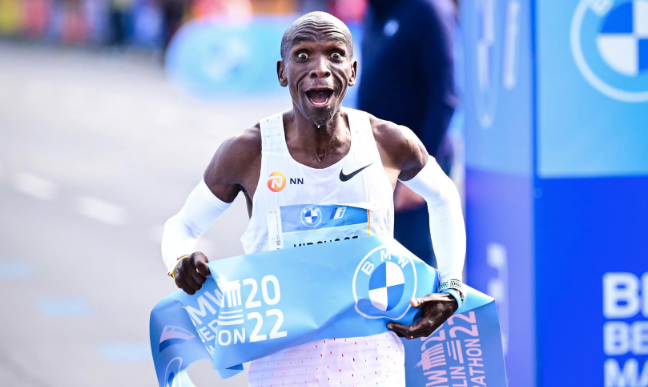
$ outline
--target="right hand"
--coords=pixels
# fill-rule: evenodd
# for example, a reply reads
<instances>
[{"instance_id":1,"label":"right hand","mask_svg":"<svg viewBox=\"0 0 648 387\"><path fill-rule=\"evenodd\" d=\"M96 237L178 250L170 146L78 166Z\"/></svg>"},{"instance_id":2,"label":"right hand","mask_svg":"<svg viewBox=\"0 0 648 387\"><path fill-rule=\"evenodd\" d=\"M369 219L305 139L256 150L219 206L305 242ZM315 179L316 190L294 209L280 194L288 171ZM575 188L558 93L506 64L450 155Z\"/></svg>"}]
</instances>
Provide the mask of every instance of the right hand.
<instances>
[{"instance_id":1,"label":"right hand","mask_svg":"<svg viewBox=\"0 0 648 387\"><path fill-rule=\"evenodd\" d=\"M206 277L210 276L210 272L207 263L209 262L207 257L201 252L195 252L188 257L181 260L175 269L175 282L178 288L184 290L187 294L192 295L201 288L203 283L206 281Z\"/></svg>"}]
</instances>

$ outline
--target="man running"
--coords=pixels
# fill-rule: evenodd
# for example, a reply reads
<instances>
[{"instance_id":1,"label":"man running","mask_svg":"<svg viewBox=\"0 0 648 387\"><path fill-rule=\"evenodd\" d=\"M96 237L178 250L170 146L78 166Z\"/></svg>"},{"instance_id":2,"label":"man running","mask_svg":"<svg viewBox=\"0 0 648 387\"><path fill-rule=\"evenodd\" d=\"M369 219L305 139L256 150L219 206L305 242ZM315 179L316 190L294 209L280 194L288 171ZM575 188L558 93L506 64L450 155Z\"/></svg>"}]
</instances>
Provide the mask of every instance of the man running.
<instances>
[{"instance_id":1,"label":"man running","mask_svg":"<svg viewBox=\"0 0 648 387\"><path fill-rule=\"evenodd\" d=\"M430 231L438 261L442 292L411 301L413 306L422 309L422 319L408 327L389 322L390 333L343 340L324 340L297 346L251 362L248 377L250 387L299 383L308 386L404 386L404 351L398 336L412 338L428 336L456 311L463 298L461 281L465 251L465 231L459 196L453 183L442 171L419 140L409 129L362 112L340 107L347 88L356 82L357 63L353 58L353 41L346 24L325 12L312 12L298 19L285 31L281 44L281 59L277 65L278 82L289 89L293 105L291 110L265 119L222 144L207 167L202 180L189 196L183 208L165 224L162 246L163 258L178 287L191 294L200 289L209 273L206 255L195 251L196 241L228 207L241 191L246 197L250 221L242 240L246 254L313 243L317 241L361 237L349 234L349 227L327 228L326 232L313 228L299 233L300 243L284 243L288 237L277 224L282 224L284 211L299 205L302 221L315 222L318 215L316 206L342 204L368 215L364 235L393 234L393 190L399 180L427 200L430 216Z\"/></svg>"}]
</instances>

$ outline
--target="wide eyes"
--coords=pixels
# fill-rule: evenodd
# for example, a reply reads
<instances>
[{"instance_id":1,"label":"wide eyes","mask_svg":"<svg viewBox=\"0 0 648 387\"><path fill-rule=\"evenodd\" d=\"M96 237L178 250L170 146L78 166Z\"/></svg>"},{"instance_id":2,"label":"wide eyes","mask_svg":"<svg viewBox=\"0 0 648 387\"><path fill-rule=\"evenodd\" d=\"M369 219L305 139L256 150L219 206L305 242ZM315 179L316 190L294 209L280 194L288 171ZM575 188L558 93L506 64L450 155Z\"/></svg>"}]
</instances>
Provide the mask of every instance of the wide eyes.
<instances>
[{"instance_id":1,"label":"wide eyes","mask_svg":"<svg viewBox=\"0 0 648 387\"><path fill-rule=\"evenodd\" d=\"M311 55L308 52L304 51L300 51L296 54L296 58L301 61L305 61L309 59L310 59ZM336 50L331 53L329 57L334 61L341 61L344 55L343 53L337 50Z\"/></svg>"}]
</instances>

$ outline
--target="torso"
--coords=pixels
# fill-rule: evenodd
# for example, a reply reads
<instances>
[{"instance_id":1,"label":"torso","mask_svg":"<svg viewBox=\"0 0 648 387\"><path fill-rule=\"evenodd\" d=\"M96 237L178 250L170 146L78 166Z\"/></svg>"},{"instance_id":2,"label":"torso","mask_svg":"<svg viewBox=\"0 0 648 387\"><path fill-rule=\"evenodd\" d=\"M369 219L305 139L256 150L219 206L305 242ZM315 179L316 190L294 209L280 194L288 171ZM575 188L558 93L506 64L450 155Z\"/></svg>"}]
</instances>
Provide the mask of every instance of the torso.
<instances>
[{"instance_id":1,"label":"torso","mask_svg":"<svg viewBox=\"0 0 648 387\"><path fill-rule=\"evenodd\" d=\"M373 133L367 113L354 110L346 110L350 131L345 153L331 159L328 166L317 168L302 163L295 159L287 144L282 114L278 114L263 120L260 125L262 141L262 152L259 176L252 198L251 220L242 240L246 254L262 251L295 246L283 243L282 234L299 231L304 243L326 242L341 236L357 237L374 234L393 235L393 186L385 170ZM355 228L363 221L360 209L364 209L367 226L363 233L347 231L343 234L329 233L323 240L316 237L318 226L351 226L334 218L335 205L350 205L347 218L354 218L358 222ZM302 215L301 211L310 211L308 221L301 219L301 226L296 219L286 219L292 216ZM309 210L307 206L319 206Z\"/></svg>"},{"instance_id":2,"label":"torso","mask_svg":"<svg viewBox=\"0 0 648 387\"><path fill-rule=\"evenodd\" d=\"M289 113L282 113L282 117L284 126L283 130L288 150L288 156L295 162L311 169L325 169L336 164L346 156L351 148L351 137L350 133L343 143L323 160L318 160L312 155L299 148L294 146L290 136L286 132L294 133L297 128L290 128L290 123L287 117ZM252 216L254 196L260 184L261 174L261 148L262 144L260 122L252 129L257 146L249 150L252 154L245 157L246 169L237 173L241 180L239 183L246 198L249 216ZM369 115L371 129L375 138L375 142L385 174L392 187L392 192L395 187L401 170L395 165L391 155L399 150L389 149L391 137L389 134L382 134L378 127L385 124L392 124ZM355 110L349 109L343 109L342 114L348 123L348 112Z\"/></svg>"},{"instance_id":3,"label":"torso","mask_svg":"<svg viewBox=\"0 0 648 387\"><path fill-rule=\"evenodd\" d=\"M290 136L286 136L283 114L277 114L260 122L261 156L258 162L256 185L244 187L250 207L251 220L242 240L246 254L273 249L298 247L302 244L333 242L338 239L353 238L377 234L393 235L393 190L398 174L376 141L369 114L359 111L345 109L344 113L349 125L349 136L324 165L301 155L299 151L290 147ZM257 387L297 381L307 386L352 385L382 385L397 386L404 385L404 355L401 342L393 332L374 336L320 341L297 346L252 362L249 373L249 386Z\"/></svg>"}]
</instances>

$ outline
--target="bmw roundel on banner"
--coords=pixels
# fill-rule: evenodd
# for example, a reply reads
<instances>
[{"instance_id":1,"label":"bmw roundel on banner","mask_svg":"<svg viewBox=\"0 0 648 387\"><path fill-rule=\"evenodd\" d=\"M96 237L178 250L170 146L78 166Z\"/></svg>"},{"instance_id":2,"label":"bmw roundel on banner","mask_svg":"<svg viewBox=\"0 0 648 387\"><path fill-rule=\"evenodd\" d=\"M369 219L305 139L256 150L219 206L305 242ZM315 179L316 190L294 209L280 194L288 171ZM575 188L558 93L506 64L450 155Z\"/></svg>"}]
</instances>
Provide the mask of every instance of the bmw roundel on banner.
<instances>
[{"instance_id":1,"label":"bmw roundel on banner","mask_svg":"<svg viewBox=\"0 0 648 387\"><path fill-rule=\"evenodd\" d=\"M600 1L582 0L576 8L571 24L571 44L573 56L579 70L584 77L595 89L611 98L625 102L641 102L648 101L648 0L604 0Z\"/></svg>"},{"instance_id":2,"label":"bmw roundel on banner","mask_svg":"<svg viewBox=\"0 0 648 387\"><path fill-rule=\"evenodd\" d=\"M356 270L353 281L353 291L356 302L355 310L362 316L373 319L386 318L397 320L403 317L411 307L410 300L415 296L417 280L416 270L410 257L395 250L383 246L375 249L368 253L359 264Z\"/></svg>"},{"instance_id":3,"label":"bmw roundel on banner","mask_svg":"<svg viewBox=\"0 0 648 387\"><path fill-rule=\"evenodd\" d=\"M405 284L403 272L397 264L393 262L387 261L378 266L371 275L369 282L369 296L371 304L378 309L382 311L389 311L398 305L403 296Z\"/></svg>"}]
</instances>

